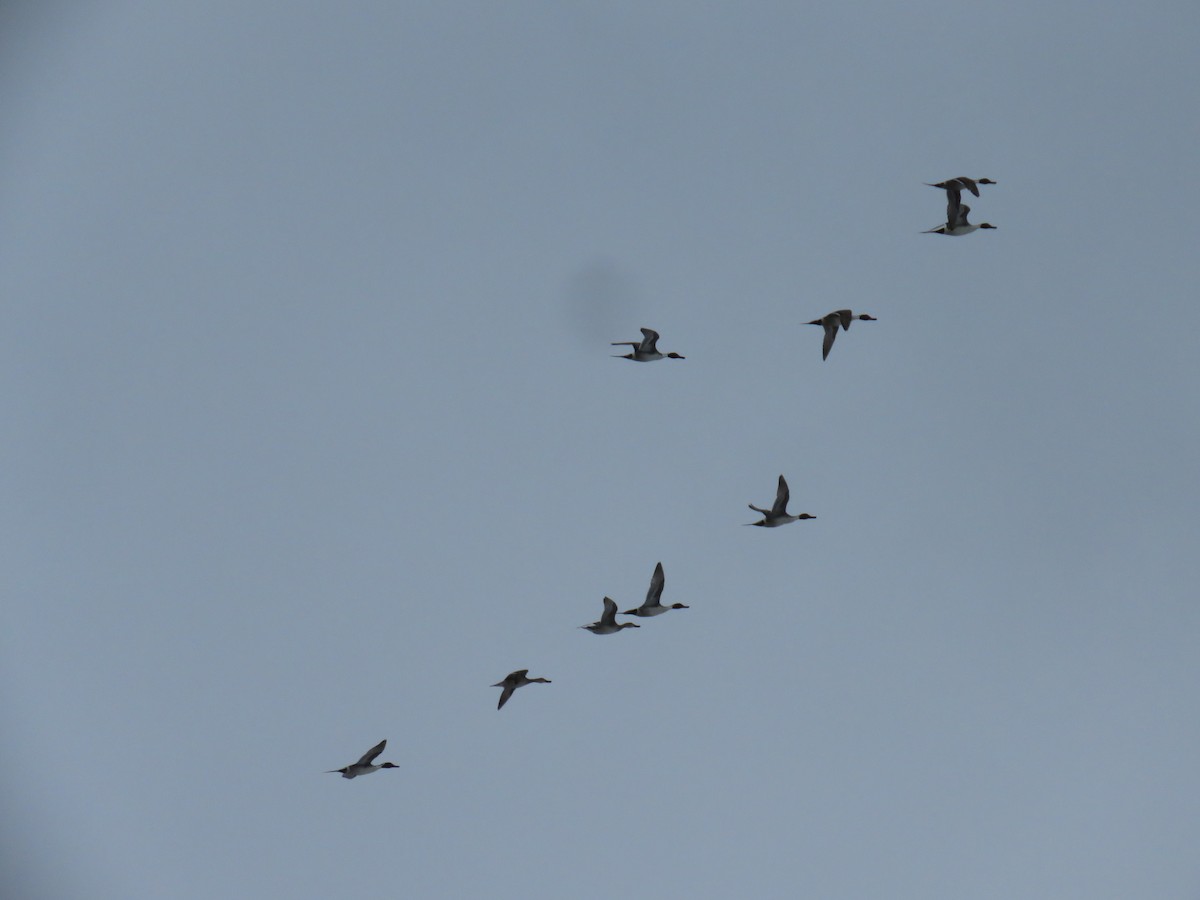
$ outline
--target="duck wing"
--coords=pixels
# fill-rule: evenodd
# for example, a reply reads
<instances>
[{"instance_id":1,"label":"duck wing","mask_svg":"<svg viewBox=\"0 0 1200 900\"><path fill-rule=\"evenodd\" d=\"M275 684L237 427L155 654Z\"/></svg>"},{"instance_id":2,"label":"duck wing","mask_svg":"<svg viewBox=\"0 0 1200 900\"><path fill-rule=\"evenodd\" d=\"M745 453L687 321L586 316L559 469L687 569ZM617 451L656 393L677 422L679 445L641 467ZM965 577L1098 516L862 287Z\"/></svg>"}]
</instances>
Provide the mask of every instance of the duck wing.
<instances>
[{"instance_id":1,"label":"duck wing","mask_svg":"<svg viewBox=\"0 0 1200 900\"><path fill-rule=\"evenodd\" d=\"M386 738L362 756L355 765L365 766L372 764L373 760L381 754L385 748L387 742Z\"/></svg>"},{"instance_id":2,"label":"duck wing","mask_svg":"<svg viewBox=\"0 0 1200 900\"><path fill-rule=\"evenodd\" d=\"M665 581L664 571L661 562L659 562L652 576L651 580L645 601L642 605L642 609L661 605L660 598L664 587Z\"/></svg>"},{"instance_id":3,"label":"duck wing","mask_svg":"<svg viewBox=\"0 0 1200 900\"><path fill-rule=\"evenodd\" d=\"M980 193L977 184L975 180L964 176L960 176L953 180L958 184L959 191L964 188L970 191L975 197L979 197Z\"/></svg>"},{"instance_id":4,"label":"duck wing","mask_svg":"<svg viewBox=\"0 0 1200 900\"><path fill-rule=\"evenodd\" d=\"M599 620L600 624L607 625L616 625L615 620L618 608L616 603L610 598L606 596L603 600L604 606L604 611Z\"/></svg>"},{"instance_id":5,"label":"duck wing","mask_svg":"<svg viewBox=\"0 0 1200 900\"><path fill-rule=\"evenodd\" d=\"M948 199L947 206L947 223L952 227L955 223L960 213L961 205L961 195L959 190L955 189L947 189L947 195Z\"/></svg>"},{"instance_id":6,"label":"duck wing","mask_svg":"<svg viewBox=\"0 0 1200 900\"><path fill-rule=\"evenodd\" d=\"M823 360L827 358L837 336L840 320L835 316L833 317L828 317L822 322L825 332L823 343Z\"/></svg>"},{"instance_id":7,"label":"duck wing","mask_svg":"<svg viewBox=\"0 0 1200 900\"><path fill-rule=\"evenodd\" d=\"M770 514L775 516L782 515L786 515L786 508L790 499L790 493L788 485L783 475L780 475L778 484L776 500ZM836 335L836 326L833 332Z\"/></svg>"}]
</instances>

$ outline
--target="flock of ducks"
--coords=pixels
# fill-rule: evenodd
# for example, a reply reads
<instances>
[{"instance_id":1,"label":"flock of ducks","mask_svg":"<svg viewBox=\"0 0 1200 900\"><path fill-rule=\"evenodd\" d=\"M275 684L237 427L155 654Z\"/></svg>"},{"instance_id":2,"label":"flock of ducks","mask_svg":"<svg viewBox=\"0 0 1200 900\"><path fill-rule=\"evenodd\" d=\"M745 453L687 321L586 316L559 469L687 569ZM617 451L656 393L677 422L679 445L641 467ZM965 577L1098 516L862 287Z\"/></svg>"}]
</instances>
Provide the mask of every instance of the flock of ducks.
<instances>
[{"instance_id":1,"label":"flock of ducks","mask_svg":"<svg viewBox=\"0 0 1200 900\"><path fill-rule=\"evenodd\" d=\"M665 583L665 577L662 563L658 562L653 573L645 601L635 609L625 611L622 615L631 615L641 617L653 617L672 610L689 608L686 604L676 603L666 607L661 604L661 596ZM599 620L593 623L579 627L590 631L595 634L608 634L615 633L623 629L641 627L637 624L630 622L617 623L615 618L617 614L617 603L607 596L603 598L604 611Z\"/></svg>"},{"instance_id":2,"label":"flock of ducks","mask_svg":"<svg viewBox=\"0 0 1200 900\"><path fill-rule=\"evenodd\" d=\"M946 191L947 197L946 224L923 232L955 236L967 235L979 229L996 229L989 223L971 224L966 220L971 208L960 201L964 189L979 198L979 185L992 185L997 183L987 178L956 177L942 182L926 184ZM770 510L748 503L750 509L763 515L762 519L745 525L771 528L817 517L808 513L790 514L786 511L791 495L785 476L780 474L775 499ZM806 324L823 326L822 360L827 359L840 329L847 332L854 320L876 321L875 317L865 313L854 314L851 309L840 309L829 313ZM650 618L674 610L690 608L679 602L666 607L660 602L666 579L660 561L655 568L645 600L639 607L626 611L622 615ZM610 346L630 346L631 353L613 356L640 362L649 362L665 359L686 359L676 352L663 353L656 348L660 334L653 329L642 327L642 341L613 342ZM598 635L606 635L641 626L633 622L617 622L618 605L606 595L603 599L603 612L597 621L579 627ZM373 763L386 747L386 738L352 764L327 773L338 773L347 779L398 766L391 762ZM492 686L502 688L497 708L502 709L517 689L533 683L552 683L548 678L528 678L528 669L519 669L510 673Z\"/></svg>"}]
</instances>

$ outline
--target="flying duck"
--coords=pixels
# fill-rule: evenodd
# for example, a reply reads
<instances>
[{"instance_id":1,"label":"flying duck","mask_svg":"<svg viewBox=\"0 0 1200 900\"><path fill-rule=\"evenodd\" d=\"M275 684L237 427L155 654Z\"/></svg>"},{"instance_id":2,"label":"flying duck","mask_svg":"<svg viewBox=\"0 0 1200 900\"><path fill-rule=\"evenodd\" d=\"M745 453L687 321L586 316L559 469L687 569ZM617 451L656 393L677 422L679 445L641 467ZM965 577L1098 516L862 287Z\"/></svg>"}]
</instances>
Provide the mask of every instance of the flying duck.
<instances>
[{"instance_id":1,"label":"flying duck","mask_svg":"<svg viewBox=\"0 0 1200 900\"><path fill-rule=\"evenodd\" d=\"M935 233L953 236L960 236L968 234L978 229L993 229L997 227L988 223L971 224L966 220L971 208L965 204L959 204L956 211L953 208L955 204L951 203L948 207L948 214L947 223L937 228L928 230L922 233Z\"/></svg>"},{"instance_id":2,"label":"flying duck","mask_svg":"<svg viewBox=\"0 0 1200 900\"><path fill-rule=\"evenodd\" d=\"M674 609L685 609L690 607L681 603L676 603L670 606L661 606L660 599L665 583L664 571L660 561L653 574L645 600L641 606L635 609L627 611L622 614L643 617L653 617Z\"/></svg>"},{"instance_id":3,"label":"flying duck","mask_svg":"<svg viewBox=\"0 0 1200 900\"><path fill-rule=\"evenodd\" d=\"M782 473L779 478L776 498L773 507L769 510L758 507L753 504L749 504L749 508L764 515L761 521L744 524L765 527L777 527L801 519L815 519L815 516L805 513L794 515L789 515L786 510L790 496L788 485Z\"/></svg>"},{"instance_id":4,"label":"flying duck","mask_svg":"<svg viewBox=\"0 0 1200 900\"><path fill-rule=\"evenodd\" d=\"M502 708L517 688L534 683L552 683L549 679L539 677L531 679L527 677L528 669L514 671L508 675L500 682L491 686L503 688L497 708L498 710Z\"/></svg>"},{"instance_id":5,"label":"flying duck","mask_svg":"<svg viewBox=\"0 0 1200 900\"><path fill-rule=\"evenodd\" d=\"M850 309L842 309L827 314L821 318L807 323L806 324L823 326L825 332L822 356L823 360L827 358L836 338L840 326L843 330L847 330L855 319L870 321L876 321L875 317L868 314L862 313L855 315Z\"/></svg>"},{"instance_id":6,"label":"flying duck","mask_svg":"<svg viewBox=\"0 0 1200 900\"><path fill-rule=\"evenodd\" d=\"M617 605L610 597L604 597L604 612L598 621L581 627L595 634L602 635L611 634L630 627L636 628L641 626L628 622L618 624L615 619L617 612Z\"/></svg>"},{"instance_id":7,"label":"flying duck","mask_svg":"<svg viewBox=\"0 0 1200 900\"><path fill-rule=\"evenodd\" d=\"M936 183L925 183L929 186L955 192L957 195L964 189L969 191L976 197L981 196L977 185L993 185L998 183L988 178L973 179L963 176Z\"/></svg>"},{"instance_id":8,"label":"flying duck","mask_svg":"<svg viewBox=\"0 0 1200 900\"><path fill-rule=\"evenodd\" d=\"M372 761L381 754L387 743L386 738L366 753L355 763L337 770L329 770L325 773L340 773L345 779L351 779L361 775L369 774L379 769L392 768L399 768L394 763L386 762L373 766Z\"/></svg>"},{"instance_id":9,"label":"flying duck","mask_svg":"<svg viewBox=\"0 0 1200 900\"><path fill-rule=\"evenodd\" d=\"M614 358L623 358L638 361L654 361L665 358L684 359L685 357L673 352L664 354L657 349L656 344L660 334L652 329L642 328L640 330L645 338L639 342L613 342L610 346L630 346L634 348L631 353L623 355L614 355Z\"/></svg>"}]
</instances>

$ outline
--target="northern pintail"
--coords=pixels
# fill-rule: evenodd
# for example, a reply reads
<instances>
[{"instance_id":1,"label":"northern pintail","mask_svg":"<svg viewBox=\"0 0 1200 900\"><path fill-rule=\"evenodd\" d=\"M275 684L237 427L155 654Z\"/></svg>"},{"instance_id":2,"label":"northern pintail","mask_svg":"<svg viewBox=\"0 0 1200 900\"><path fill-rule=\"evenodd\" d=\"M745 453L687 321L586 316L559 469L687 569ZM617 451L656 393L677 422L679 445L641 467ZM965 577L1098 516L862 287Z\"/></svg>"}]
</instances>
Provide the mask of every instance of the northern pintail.
<instances>
[{"instance_id":1,"label":"northern pintail","mask_svg":"<svg viewBox=\"0 0 1200 900\"><path fill-rule=\"evenodd\" d=\"M497 708L498 710L502 708L517 688L534 683L552 683L549 679L539 677L531 679L527 677L528 669L514 671L508 675L500 682L491 686L503 688Z\"/></svg>"},{"instance_id":2,"label":"northern pintail","mask_svg":"<svg viewBox=\"0 0 1200 900\"><path fill-rule=\"evenodd\" d=\"M581 627L595 634L603 635L615 633L625 628L631 627L636 628L641 626L628 622L618 624L615 619L618 610L617 605L610 597L604 597L604 612L598 621Z\"/></svg>"},{"instance_id":3,"label":"northern pintail","mask_svg":"<svg viewBox=\"0 0 1200 900\"><path fill-rule=\"evenodd\" d=\"M993 185L998 183L988 178L973 179L961 176L938 183L925 183L929 186L960 194L963 189L967 190L977 197L981 196L977 185Z\"/></svg>"},{"instance_id":4,"label":"northern pintail","mask_svg":"<svg viewBox=\"0 0 1200 900\"><path fill-rule=\"evenodd\" d=\"M805 513L794 515L789 515L786 510L790 496L788 485L782 473L779 478L776 497L773 507L769 510L758 507L753 504L748 504L751 509L764 515L764 519L757 522L744 524L767 527L777 527L801 519L815 519L815 516Z\"/></svg>"},{"instance_id":5,"label":"northern pintail","mask_svg":"<svg viewBox=\"0 0 1200 900\"><path fill-rule=\"evenodd\" d=\"M660 600L665 582L664 571L660 561L653 574L645 600L641 606L635 609L624 612L625 615L633 615L641 617L653 617L674 609L685 609L690 607L681 603L676 603L670 606L662 606Z\"/></svg>"},{"instance_id":6,"label":"northern pintail","mask_svg":"<svg viewBox=\"0 0 1200 900\"><path fill-rule=\"evenodd\" d=\"M656 344L660 334L652 329L642 328L640 330L644 336L643 340L639 342L613 342L610 346L630 346L634 348L631 353L623 355L614 355L614 358L623 358L638 361L653 361L665 358L683 359L686 358L674 352L664 354L657 349Z\"/></svg>"},{"instance_id":7,"label":"northern pintail","mask_svg":"<svg viewBox=\"0 0 1200 900\"><path fill-rule=\"evenodd\" d=\"M951 215L954 211L952 205L947 210L948 214L947 223L937 228L928 230L922 233L935 233L953 236L959 236L968 234L978 229L994 229L997 227L986 222L975 225L968 222L967 218L971 208L965 204L959 204L956 215Z\"/></svg>"},{"instance_id":8,"label":"northern pintail","mask_svg":"<svg viewBox=\"0 0 1200 900\"><path fill-rule=\"evenodd\" d=\"M369 774L379 769L390 768L399 768L394 763L386 762L373 766L372 761L381 754L387 743L386 738L366 753L356 762L346 767L336 770L328 770L328 773L340 773L344 778L351 779L361 775Z\"/></svg>"},{"instance_id":9,"label":"northern pintail","mask_svg":"<svg viewBox=\"0 0 1200 900\"><path fill-rule=\"evenodd\" d=\"M849 308L831 312L819 319L811 321L806 324L823 326L825 332L822 356L823 360L827 359L838 333L839 325L843 330L847 330L855 319L869 321L876 321L875 317L864 313L854 314Z\"/></svg>"}]
</instances>

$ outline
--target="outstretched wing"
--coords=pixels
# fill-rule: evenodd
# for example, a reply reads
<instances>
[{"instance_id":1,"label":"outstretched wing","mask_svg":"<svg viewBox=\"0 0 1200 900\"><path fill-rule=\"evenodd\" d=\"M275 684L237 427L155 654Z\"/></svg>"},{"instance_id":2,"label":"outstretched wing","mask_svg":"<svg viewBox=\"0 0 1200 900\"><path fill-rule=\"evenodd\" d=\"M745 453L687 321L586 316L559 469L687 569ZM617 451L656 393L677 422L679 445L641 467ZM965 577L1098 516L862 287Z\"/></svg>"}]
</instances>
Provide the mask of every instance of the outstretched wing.
<instances>
[{"instance_id":1,"label":"outstretched wing","mask_svg":"<svg viewBox=\"0 0 1200 900\"><path fill-rule=\"evenodd\" d=\"M381 754L385 748L387 742L386 738L370 750L359 759L356 765L368 765L372 764L373 760Z\"/></svg>"},{"instance_id":2,"label":"outstretched wing","mask_svg":"<svg viewBox=\"0 0 1200 900\"><path fill-rule=\"evenodd\" d=\"M655 330L642 327L640 330L644 336L640 346L642 350L648 353L652 353L656 351L656 343L660 335Z\"/></svg>"},{"instance_id":3,"label":"outstretched wing","mask_svg":"<svg viewBox=\"0 0 1200 900\"><path fill-rule=\"evenodd\" d=\"M835 318L831 319L827 318L823 323L825 331L823 343L823 360L827 358L837 336L839 325L839 320Z\"/></svg>"},{"instance_id":4,"label":"outstretched wing","mask_svg":"<svg viewBox=\"0 0 1200 900\"><path fill-rule=\"evenodd\" d=\"M788 485L782 473L779 478L776 500L771 511L771 515L786 515L786 508L789 502L790 497L790 493ZM836 335L836 324L832 333Z\"/></svg>"},{"instance_id":5,"label":"outstretched wing","mask_svg":"<svg viewBox=\"0 0 1200 900\"><path fill-rule=\"evenodd\" d=\"M946 214L948 226L953 227L957 221L961 207L961 192L956 188L952 189L948 187L947 192L948 201Z\"/></svg>"},{"instance_id":6,"label":"outstretched wing","mask_svg":"<svg viewBox=\"0 0 1200 900\"><path fill-rule=\"evenodd\" d=\"M604 611L599 621L603 624L614 625L618 608L616 603L610 598L606 596L603 600L604 607Z\"/></svg>"},{"instance_id":7,"label":"outstretched wing","mask_svg":"<svg viewBox=\"0 0 1200 900\"><path fill-rule=\"evenodd\" d=\"M663 568L659 561L653 574L643 607L650 607L660 605L660 599L665 583L665 578Z\"/></svg>"}]
</instances>

